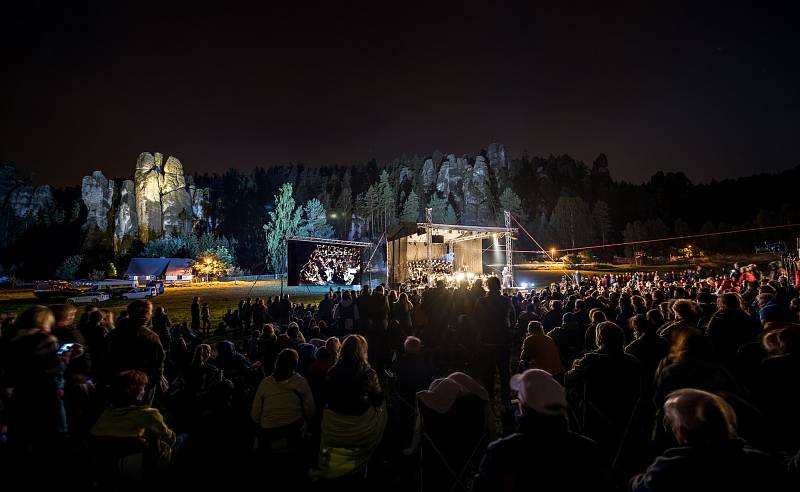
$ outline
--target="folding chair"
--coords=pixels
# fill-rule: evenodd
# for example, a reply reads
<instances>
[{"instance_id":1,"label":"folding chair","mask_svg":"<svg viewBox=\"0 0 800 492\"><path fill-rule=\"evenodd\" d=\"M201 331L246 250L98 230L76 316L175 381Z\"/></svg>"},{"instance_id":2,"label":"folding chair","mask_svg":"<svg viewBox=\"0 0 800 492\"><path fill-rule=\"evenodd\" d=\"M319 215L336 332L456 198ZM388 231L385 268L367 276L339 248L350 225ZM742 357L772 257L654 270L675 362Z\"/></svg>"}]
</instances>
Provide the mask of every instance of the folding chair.
<instances>
[{"instance_id":1,"label":"folding chair","mask_svg":"<svg viewBox=\"0 0 800 492\"><path fill-rule=\"evenodd\" d=\"M447 413L439 414L427 408L422 402L418 400L419 409L422 426L420 450L420 491L470 491L471 481L488 440L487 417L488 408L486 402L475 396L467 396L458 399Z\"/></svg>"}]
</instances>

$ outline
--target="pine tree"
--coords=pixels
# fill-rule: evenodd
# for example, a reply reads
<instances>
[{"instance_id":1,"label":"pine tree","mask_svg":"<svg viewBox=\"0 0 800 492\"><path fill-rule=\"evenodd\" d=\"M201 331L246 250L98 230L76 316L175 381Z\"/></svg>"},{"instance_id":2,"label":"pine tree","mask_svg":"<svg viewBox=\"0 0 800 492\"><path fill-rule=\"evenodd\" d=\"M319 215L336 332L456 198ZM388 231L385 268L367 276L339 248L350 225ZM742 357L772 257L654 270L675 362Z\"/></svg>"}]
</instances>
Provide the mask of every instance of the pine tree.
<instances>
[{"instance_id":1,"label":"pine tree","mask_svg":"<svg viewBox=\"0 0 800 492\"><path fill-rule=\"evenodd\" d=\"M523 207L522 202L518 195L510 188L506 187L499 198L501 210L497 218L498 224L504 224L505 219L503 212L508 211L520 222L526 222L527 217Z\"/></svg>"},{"instance_id":2,"label":"pine tree","mask_svg":"<svg viewBox=\"0 0 800 492\"><path fill-rule=\"evenodd\" d=\"M381 224L384 230L393 225L395 217L395 191L390 179L389 173L385 170L383 170L380 176L380 180L377 191L378 195L378 207L380 212Z\"/></svg>"},{"instance_id":3,"label":"pine tree","mask_svg":"<svg viewBox=\"0 0 800 492\"><path fill-rule=\"evenodd\" d=\"M592 217L597 230L598 231L603 245L605 245L612 226L610 215L610 209L608 205L605 201L599 200L596 203L592 212Z\"/></svg>"},{"instance_id":4,"label":"pine tree","mask_svg":"<svg viewBox=\"0 0 800 492\"><path fill-rule=\"evenodd\" d=\"M303 208L305 216L302 224L298 229L298 234L302 236L324 238L329 238L333 237L333 227L327 222L327 213L320 200L312 197Z\"/></svg>"},{"instance_id":5,"label":"pine tree","mask_svg":"<svg viewBox=\"0 0 800 492\"><path fill-rule=\"evenodd\" d=\"M407 197L402 211L401 218L402 221L416 223L419 218L420 201L416 192L412 189Z\"/></svg>"},{"instance_id":6,"label":"pine tree","mask_svg":"<svg viewBox=\"0 0 800 492\"><path fill-rule=\"evenodd\" d=\"M432 209L432 219L433 223L440 223L438 224L446 223L447 217L447 211L448 203L447 199L439 197L435 192L434 194L430 199L426 207Z\"/></svg>"},{"instance_id":7,"label":"pine tree","mask_svg":"<svg viewBox=\"0 0 800 492\"><path fill-rule=\"evenodd\" d=\"M268 212L269 222L263 226L266 234L267 252L267 258L273 273L284 273L286 266L286 242L285 237L295 235L301 222L302 208L296 207L292 192L292 186L289 182L280 186L279 194L275 198L275 209Z\"/></svg>"},{"instance_id":8,"label":"pine tree","mask_svg":"<svg viewBox=\"0 0 800 492\"><path fill-rule=\"evenodd\" d=\"M455 211L452 205L448 203L445 218L445 223L448 224L458 224L458 219Z\"/></svg>"}]
</instances>

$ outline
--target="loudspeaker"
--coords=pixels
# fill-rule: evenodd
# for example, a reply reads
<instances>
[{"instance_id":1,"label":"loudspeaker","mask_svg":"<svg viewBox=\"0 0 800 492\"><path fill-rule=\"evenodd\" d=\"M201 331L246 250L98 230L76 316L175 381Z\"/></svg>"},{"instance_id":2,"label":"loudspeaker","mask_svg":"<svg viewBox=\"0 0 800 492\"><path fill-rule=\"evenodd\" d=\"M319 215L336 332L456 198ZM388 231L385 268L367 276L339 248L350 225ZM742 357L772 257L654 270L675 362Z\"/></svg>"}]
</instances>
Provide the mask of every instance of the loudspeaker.
<instances>
[{"instance_id":1,"label":"loudspeaker","mask_svg":"<svg viewBox=\"0 0 800 492\"><path fill-rule=\"evenodd\" d=\"M432 243L437 244L443 244L444 242L444 236L442 235L432 235Z\"/></svg>"}]
</instances>

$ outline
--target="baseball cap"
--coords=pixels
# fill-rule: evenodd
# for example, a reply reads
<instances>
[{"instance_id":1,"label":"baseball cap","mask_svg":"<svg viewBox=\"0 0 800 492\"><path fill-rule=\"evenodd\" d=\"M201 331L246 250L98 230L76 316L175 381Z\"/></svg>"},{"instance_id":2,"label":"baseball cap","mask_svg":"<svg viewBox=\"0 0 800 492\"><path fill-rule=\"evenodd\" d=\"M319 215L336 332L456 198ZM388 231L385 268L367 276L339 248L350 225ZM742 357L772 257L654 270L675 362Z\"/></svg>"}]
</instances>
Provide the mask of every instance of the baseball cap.
<instances>
[{"instance_id":1,"label":"baseball cap","mask_svg":"<svg viewBox=\"0 0 800 492\"><path fill-rule=\"evenodd\" d=\"M514 375L510 382L510 387L518 393L518 397L522 405L533 410L539 414L553 416L566 414L567 404L564 389L548 372L540 369L528 369L522 373Z\"/></svg>"}]
</instances>

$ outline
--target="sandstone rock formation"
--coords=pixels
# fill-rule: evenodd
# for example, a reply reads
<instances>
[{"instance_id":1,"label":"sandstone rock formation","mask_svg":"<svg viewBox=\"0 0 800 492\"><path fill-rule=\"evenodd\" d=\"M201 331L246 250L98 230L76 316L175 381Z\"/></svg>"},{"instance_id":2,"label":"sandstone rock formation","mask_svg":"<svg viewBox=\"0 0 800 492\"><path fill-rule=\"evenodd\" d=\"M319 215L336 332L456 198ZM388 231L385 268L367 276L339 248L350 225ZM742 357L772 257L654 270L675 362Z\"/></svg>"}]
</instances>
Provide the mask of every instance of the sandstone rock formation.
<instances>
[{"instance_id":1,"label":"sandstone rock formation","mask_svg":"<svg viewBox=\"0 0 800 492\"><path fill-rule=\"evenodd\" d=\"M433 159L429 158L424 161L422 168L422 176L423 190L426 194L430 192L436 180L436 166L439 164L433 162Z\"/></svg>"},{"instance_id":2,"label":"sandstone rock formation","mask_svg":"<svg viewBox=\"0 0 800 492\"><path fill-rule=\"evenodd\" d=\"M55 206L55 201L52 194L51 188L47 185L35 187L31 185L20 185L10 191L6 201L7 205L13 213L16 218L34 220L42 215L51 212Z\"/></svg>"},{"instance_id":3,"label":"sandstone rock formation","mask_svg":"<svg viewBox=\"0 0 800 492\"><path fill-rule=\"evenodd\" d=\"M109 219L114 216L111 214L116 186L113 180L107 179L101 171L94 171L92 174L83 178L81 190L83 201L87 209L87 217L86 222L83 227L85 229L93 228L101 232L106 232L109 227Z\"/></svg>"},{"instance_id":4,"label":"sandstone rock formation","mask_svg":"<svg viewBox=\"0 0 800 492\"><path fill-rule=\"evenodd\" d=\"M467 166L464 177L463 192L463 196L464 202L461 217L462 223L470 225L479 225L491 223L491 197L489 185L489 169L487 165L486 160L483 156L476 156L474 166Z\"/></svg>"},{"instance_id":5,"label":"sandstone rock formation","mask_svg":"<svg viewBox=\"0 0 800 492\"><path fill-rule=\"evenodd\" d=\"M120 187L119 198L116 209L114 229L114 241L115 251L119 253L125 253L128 249L138 233L137 209L134 182L126 179Z\"/></svg>"},{"instance_id":6,"label":"sandstone rock formation","mask_svg":"<svg viewBox=\"0 0 800 492\"><path fill-rule=\"evenodd\" d=\"M127 180L122 183L117 194L115 181L106 179L102 172L96 171L82 180L82 195L88 211L85 229L104 231L110 230L113 219L113 238L114 248L117 253L125 253L136 239L146 242L166 234L186 234L194 231L196 225L203 223L203 231L209 230L208 214L209 190L188 185L181 161L174 157L165 158L161 153L142 153L138 157L133 181Z\"/></svg>"}]
</instances>

